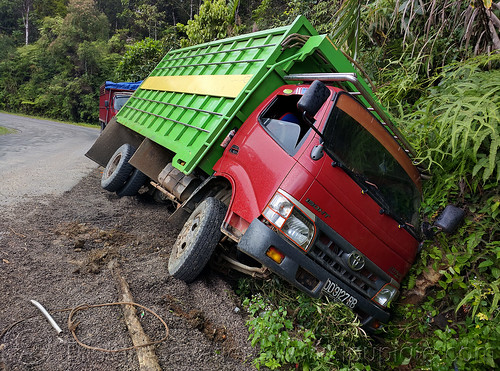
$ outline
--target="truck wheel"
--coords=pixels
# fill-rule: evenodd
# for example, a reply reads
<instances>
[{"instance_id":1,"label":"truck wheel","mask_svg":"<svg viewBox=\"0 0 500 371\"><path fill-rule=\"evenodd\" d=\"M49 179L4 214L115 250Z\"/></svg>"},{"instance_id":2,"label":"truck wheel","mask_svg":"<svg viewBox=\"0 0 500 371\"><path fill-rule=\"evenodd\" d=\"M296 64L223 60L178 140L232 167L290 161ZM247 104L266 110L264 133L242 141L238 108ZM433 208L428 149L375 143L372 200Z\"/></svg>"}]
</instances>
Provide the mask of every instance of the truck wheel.
<instances>
[{"instance_id":1,"label":"truck wheel","mask_svg":"<svg viewBox=\"0 0 500 371\"><path fill-rule=\"evenodd\" d=\"M147 181L148 177L138 169L134 169L131 176L123 187L116 192L119 197L128 196L133 196L137 194L139 190Z\"/></svg>"},{"instance_id":2,"label":"truck wheel","mask_svg":"<svg viewBox=\"0 0 500 371\"><path fill-rule=\"evenodd\" d=\"M112 156L103 172L101 180L101 186L106 190L113 192L118 190L124 187L134 168L128 162L135 150L130 144L124 144L118 148Z\"/></svg>"},{"instance_id":3,"label":"truck wheel","mask_svg":"<svg viewBox=\"0 0 500 371\"><path fill-rule=\"evenodd\" d=\"M174 277L188 283L193 281L201 272L209 260L222 235L220 229L226 213L226 206L220 201L214 198L206 198L194 211L187 220L178 236L171 253L168 264L168 271Z\"/></svg>"}]
</instances>

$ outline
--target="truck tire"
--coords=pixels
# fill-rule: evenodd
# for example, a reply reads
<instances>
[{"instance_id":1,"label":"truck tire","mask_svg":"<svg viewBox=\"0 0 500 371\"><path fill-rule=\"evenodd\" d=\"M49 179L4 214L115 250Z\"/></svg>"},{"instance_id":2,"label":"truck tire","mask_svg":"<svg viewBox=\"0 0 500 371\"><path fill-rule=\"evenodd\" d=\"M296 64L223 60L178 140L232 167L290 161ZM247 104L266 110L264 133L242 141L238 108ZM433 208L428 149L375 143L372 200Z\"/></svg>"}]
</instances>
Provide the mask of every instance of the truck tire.
<instances>
[{"instance_id":1,"label":"truck tire","mask_svg":"<svg viewBox=\"0 0 500 371\"><path fill-rule=\"evenodd\" d=\"M220 229L226 213L226 206L220 201L214 198L207 198L202 203L197 206L184 225L175 242L171 252L168 264L168 270L170 275L187 283L193 282L201 272L209 260L222 235Z\"/></svg>"},{"instance_id":2,"label":"truck tire","mask_svg":"<svg viewBox=\"0 0 500 371\"><path fill-rule=\"evenodd\" d=\"M108 162L106 167L103 172L101 180L101 184L102 188L111 192L117 191L124 186L134 170L133 166L129 164L129 161L135 151L135 148L128 144L124 144L117 149Z\"/></svg>"},{"instance_id":3,"label":"truck tire","mask_svg":"<svg viewBox=\"0 0 500 371\"><path fill-rule=\"evenodd\" d=\"M116 191L116 192L119 197L128 196L133 196L137 194L139 190L147 181L148 177L138 169L134 169L130 177L122 188Z\"/></svg>"}]
</instances>

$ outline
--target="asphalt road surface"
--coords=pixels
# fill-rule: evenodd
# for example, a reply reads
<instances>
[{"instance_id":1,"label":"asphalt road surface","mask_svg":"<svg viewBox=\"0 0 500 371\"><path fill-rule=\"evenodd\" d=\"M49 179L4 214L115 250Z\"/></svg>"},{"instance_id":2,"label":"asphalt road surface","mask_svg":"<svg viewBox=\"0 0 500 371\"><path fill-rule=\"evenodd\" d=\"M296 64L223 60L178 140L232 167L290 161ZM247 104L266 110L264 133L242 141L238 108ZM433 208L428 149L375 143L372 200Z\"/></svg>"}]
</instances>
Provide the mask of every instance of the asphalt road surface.
<instances>
[{"instance_id":1,"label":"asphalt road surface","mask_svg":"<svg viewBox=\"0 0 500 371\"><path fill-rule=\"evenodd\" d=\"M0 206L10 205L17 202L46 195L59 195L71 189L74 185L98 165L84 156L100 133L98 129L82 127L55 122L0 113L0 126L15 129L15 133L0 136Z\"/></svg>"}]
</instances>

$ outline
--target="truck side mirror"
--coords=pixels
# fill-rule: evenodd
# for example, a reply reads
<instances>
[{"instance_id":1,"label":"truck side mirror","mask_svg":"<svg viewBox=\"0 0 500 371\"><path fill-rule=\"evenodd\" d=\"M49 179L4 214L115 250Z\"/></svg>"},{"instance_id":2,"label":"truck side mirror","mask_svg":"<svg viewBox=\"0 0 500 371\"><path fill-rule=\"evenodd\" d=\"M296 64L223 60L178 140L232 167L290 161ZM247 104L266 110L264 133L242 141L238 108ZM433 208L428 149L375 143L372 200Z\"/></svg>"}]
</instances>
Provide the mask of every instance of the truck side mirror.
<instances>
[{"instance_id":1,"label":"truck side mirror","mask_svg":"<svg viewBox=\"0 0 500 371\"><path fill-rule=\"evenodd\" d=\"M447 205L443 211L438 217L434 223L434 226L438 228L438 230L442 231L448 234L451 234L455 232L459 225L462 221L465 215L465 211L464 210L452 205Z\"/></svg>"},{"instance_id":2,"label":"truck side mirror","mask_svg":"<svg viewBox=\"0 0 500 371\"><path fill-rule=\"evenodd\" d=\"M423 223L422 228L423 233L426 239L432 239L436 233L440 232L444 232L448 234L454 233L464 218L465 214L464 210L452 205L447 205L443 211L432 225L429 225L429 223Z\"/></svg>"},{"instance_id":3,"label":"truck side mirror","mask_svg":"<svg viewBox=\"0 0 500 371\"><path fill-rule=\"evenodd\" d=\"M104 105L107 109L109 106L109 100L105 100L104 103Z\"/></svg>"},{"instance_id":4,"label":"truck side mirror","mask_svg":"<svg viewBox=\"0 0 500 371\"><path fill-rule=\"evenodd\" d=\"M311 118L315 116L316 114L326 101L330 95L330 91L325 84L318 80L315 80L306 91L300 99L297 104L297 106L307 117Z\"/></svg>"}]
</instances>

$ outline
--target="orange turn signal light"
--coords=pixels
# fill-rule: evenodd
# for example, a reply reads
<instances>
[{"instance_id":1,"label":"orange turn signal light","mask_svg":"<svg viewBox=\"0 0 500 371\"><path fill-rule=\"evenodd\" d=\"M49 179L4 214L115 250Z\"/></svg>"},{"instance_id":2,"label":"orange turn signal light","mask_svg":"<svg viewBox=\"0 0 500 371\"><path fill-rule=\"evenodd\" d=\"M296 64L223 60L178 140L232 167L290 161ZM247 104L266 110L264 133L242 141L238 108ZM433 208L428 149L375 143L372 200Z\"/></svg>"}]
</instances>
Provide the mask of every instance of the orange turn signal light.
<instances>
[{"instance_id":1,"label":"orange turn signal light","mask_svg":"<svg viewBox=\"0 0 500 371\"><path fill-rule=\"evenodd\" d=\"M273 246L272 246L267 250L266 255L269 257L274 261L279 264L282 262L285 257L286 256Z\"/></svg>"}]
</instances>

